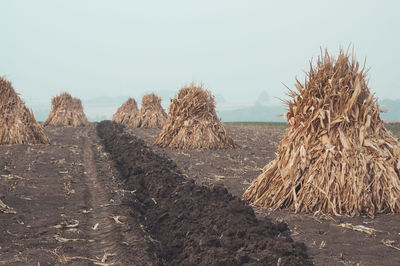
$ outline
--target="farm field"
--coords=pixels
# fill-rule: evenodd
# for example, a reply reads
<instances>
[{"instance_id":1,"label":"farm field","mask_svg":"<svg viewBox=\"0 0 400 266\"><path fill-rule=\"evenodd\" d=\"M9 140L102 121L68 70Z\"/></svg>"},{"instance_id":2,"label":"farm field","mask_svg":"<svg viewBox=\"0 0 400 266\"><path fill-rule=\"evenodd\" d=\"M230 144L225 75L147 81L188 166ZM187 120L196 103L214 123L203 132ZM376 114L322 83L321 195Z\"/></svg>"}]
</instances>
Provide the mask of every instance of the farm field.
<instances>
[{"instance_id":1,"label":"farm field","mask_svg":"<svg viewBox=\"0 0 400 266\"><path fill-rule=\"evenodd\" d=\"M272 159L282 134L286 128L284 124L268 124L236 123L226 124L226 129L237 145L236 149L209 151L176 150L151 146L160 129L122 129L107 121L85 127L71 128L45 128L52 144L31 146L21 145L0 147L0 196L3 203L0 207L0 226L2 233L0 244L0 265L49 265L60 264L83 265L130 265L219 264L223 265L254 264L307 265L311 263L306 253L316 265L400 265L400 232L398 228L400 215L379 215L373 219L365 217L333 217L298 214L283 210L273 211L254 207L257 221L250 208L227 193L240 197L251 181L261 173L261 169ZM372 235L338 226L344 222L375 229ZM398 126L392 125L391 130L400 137ZM306 243L306 251L301 243Z\"/></svg>"},{"instance_id":2,"label":"farm field","mask_svg":"<svg viewBox=\"0 0 400 266\"><path fill-rule=\"evenodd\" d=\"M47 128L46 132L51 139L51 145L21 146L0 146L0 190L1 200L12 209L1 207L0 224L2 235L0 242L0 265L54 265L58 264L83 265L93 265L94 262L105 263L117 256L121 264L127 265L132 262L139 265L149 261L148 255L141 242L136 240L142 239L140 226L132 230L133 222L129 223L129 210L121 204L124 193L119 187L110 161L103 151L95 130L95 125L85 127L71 128Z\"/></svg>"},{"instance_id":3,"label":"farm field","mask_svg":"<svg viewBox=\"0 0 400 266\"><path fill-rule=\"evenodd\" d=\"M316 265L395 265L400 263L400 231L398 227L400 220L400 215L384 214L378 215L373 219L366 217L324 217L305 214L298 214L284 210L272 211L261 208L253 208L259 218L268 217L276 221L284 221L288 223L292 238L296 241L304 242L308 248L308 252ZM286 128L285 123L226 123L226 129L237 144L237 148L232 150L206 151L199 151L177 150L153 147L156 152L167 156L176 162L179 168L189 177L194 177L196 182L210 186L214 184L222 184L227 187L230 192L240 197L251 182L255 178L262 172L262 168L275 157L274 153ZM149 146L160 131L155 129L130 129L132 133L145 140ZM377 230L373 235L348 229L338 226L345 223L365 226ZM386 126L398 138L400 138L400 125L392 124ZM391 242L393 247L389 246Z\"/></svg>"},{"instance_id":4,"label":"farm field","mask_svg":"<svg viewBox=\"0 0 400 266\"><path fill-rule=\"evenodd\" d=\"M103 122L97 127L95 123L85 127L71 128L46 128L46 132L51 140L51 145L24 146L0 146L1 159L0 186L1 201L0 224L3 235L0 241L0 265L53 265L57 264L86 265L237 265L245 264L267 265L280 263L284 265L311 265L303 243L293 242L286 223L272 223L269 219L257 220L253 210L221 186L199 186L182 175L173 162L154 153L140 140L125 132L122 127L110 122Z\"/></svg>"},{"instance_id":5,"label":"farm field","mask_svg":"<svg viewBox=\"0 0 400 266\"><path fill-rule=\"evenodd\" d=\"M2 31L0 75L0 266L86 265L219 266L400 265L400 96L395 63L400 59L400 39L395 33L400 23L400 2L382 5L369 1L324 3L248 1L159 1L126 1L119 3L108 1L50 1L5 1L0 2L0 23L7 26Z\"/></svg>"}]
</instances>

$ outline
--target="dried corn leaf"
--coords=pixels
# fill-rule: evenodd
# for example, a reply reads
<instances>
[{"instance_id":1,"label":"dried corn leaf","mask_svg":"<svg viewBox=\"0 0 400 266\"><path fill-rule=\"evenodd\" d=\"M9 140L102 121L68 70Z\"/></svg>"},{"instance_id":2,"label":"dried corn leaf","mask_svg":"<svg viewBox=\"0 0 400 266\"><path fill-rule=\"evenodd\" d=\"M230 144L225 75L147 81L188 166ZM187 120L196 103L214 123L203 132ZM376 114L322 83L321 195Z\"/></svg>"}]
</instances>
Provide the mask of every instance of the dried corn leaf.
<instances>
[{"instance_id":1,"label":"dried corn leaf","mask_svg":"<svg viewBox=\"0 0 400 266\"><path fill-rule=\"evenodd\" d=\"M382 239L382 241L381 241L385 246L390 247L392 248L400 251L400 247L395 246L395 241L387 239Z\"/></svg>"},{"instance_id":2,"label":"dried corn leaf","mask_svg":"<svg viewBox=\"0 0 400 266\"><path fill-rule=\"evenodd\" d=\"M365 233L372 236L375 236L377 232L381 232L380 231L373 228L371 228L361 225L354 225L350 223L342 223L337 226L349 229L356 231Z\"/></svg>"},{"instance_id":3,"label":"dried corn leaf","mask_svg":"<svg viewBox=\"0 0 400 266\"><path fill-rule=\"evenodd\" d=\"M0 211L7 214L16 214L16 211L11 207L7 205L2 201L0 199Z\"/></svg>"}]
</instances>

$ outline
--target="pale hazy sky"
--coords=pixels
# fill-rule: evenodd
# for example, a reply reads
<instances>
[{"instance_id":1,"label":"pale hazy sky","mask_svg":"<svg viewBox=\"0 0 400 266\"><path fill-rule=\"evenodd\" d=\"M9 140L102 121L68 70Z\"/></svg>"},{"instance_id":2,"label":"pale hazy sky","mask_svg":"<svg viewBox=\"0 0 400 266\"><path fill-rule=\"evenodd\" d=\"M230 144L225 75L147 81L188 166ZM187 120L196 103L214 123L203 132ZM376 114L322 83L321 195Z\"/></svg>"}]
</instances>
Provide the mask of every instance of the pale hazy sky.
<instances>
[{"instance_id":1,"label":"pale hazy sky","mask_svg":"<svg viewBox=\"0 0 400 266\"><path fill-rule=\"evenodd\" d=\"M216 94L222 94L229 102L253 102L264 89L272 96L283 97L286 89L281 83L292 87L296 75L302 81L310 59L318 56L321 47L327 47L332 54L337 54L339 46L347 47L353 44L358 60L363 61L367 56L367 66L371 68L369 75L371 89L380 98L400 98L400 1L370 1L362 0L308 1L226 0L180 1L174 0L144 1L56 0L0 0L0 74L10 80L24 99L36 98L48 99L65 90L78 97L89 98L97 96L134 95L133 91L154 90L177 90L183 85L192 81L201 81Z\"/></svg>"}]
</instances>

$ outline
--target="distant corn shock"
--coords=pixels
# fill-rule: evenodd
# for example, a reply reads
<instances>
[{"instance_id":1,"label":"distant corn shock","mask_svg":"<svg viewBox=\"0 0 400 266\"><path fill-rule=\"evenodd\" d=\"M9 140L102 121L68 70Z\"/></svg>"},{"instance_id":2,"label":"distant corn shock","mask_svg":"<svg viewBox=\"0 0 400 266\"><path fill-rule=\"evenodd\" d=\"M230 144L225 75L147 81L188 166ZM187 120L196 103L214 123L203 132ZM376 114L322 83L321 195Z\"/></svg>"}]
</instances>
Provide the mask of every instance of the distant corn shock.
<instances>
[{"instance_id":1,"label":"distant corn shock","mask_svg":"<svg viewBox=\"0 0 400 266\"><path fill-rule=\"evenodd\" d=\"M128 125L133 122L138 113L138 108L137 103L134 98L129 98L126 102L121 105L113 116L112 119L114 121L121 124Z\"/></svg>"},{"instance_id":2,"label":"distant corn shock","mask_svg":"<svg viewBox=\"0 0 400 266\"><path fill-rule=\"evenodd\" d=\"M135 128L162 128L165 123L167 115L165 111L161 105L161 98L153 93L151 94L147 94L143 96L141 108L133 120L128 125Z\"/></svg>"},{"instance_id":3,"label":"distant corn shock","mask_svg":"<svg viewBox=\"0 0 400 266\"><path fill-rule=\"evenodd\" d=\"M200 86L196 86L192 83L191 85L183 88L179 91L177 96L171 100L167 120L161 132L155 141L155 145L163 147L167 147L183 149L221 149L234 147L234 142L227 133L223 125L216 114L214 98L210 91L204 89Z\"/></svg>"},{"instance_id":4,"label":"distant corn shock","mask_svg":"<svg viewBox=\"0 0 400 266\"><path fill-rule=\"evenodd\" d=\"M51 102L52 104L51 111L48 117L44 123L45 126L68 127L73 127L84 126L88 124L88 121L84 112L82 104L80 99L72 97L69 93L63 92L58 96L54 97Z\"/></svg>"}]
</instances>

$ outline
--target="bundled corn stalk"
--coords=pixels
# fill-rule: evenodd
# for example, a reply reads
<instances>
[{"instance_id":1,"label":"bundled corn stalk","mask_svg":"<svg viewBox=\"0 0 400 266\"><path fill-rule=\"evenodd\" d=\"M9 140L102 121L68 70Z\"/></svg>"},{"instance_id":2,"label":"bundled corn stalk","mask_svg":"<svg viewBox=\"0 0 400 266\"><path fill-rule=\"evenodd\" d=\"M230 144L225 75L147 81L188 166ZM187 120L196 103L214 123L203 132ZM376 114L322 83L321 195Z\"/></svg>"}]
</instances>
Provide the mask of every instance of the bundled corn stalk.
<instances>
[{"instance_id":1,"label":"bundled corn stalk","mask_svg":"<svg viewBox=\"0 0 400 266\"><path fill-rule=\"evenodd\" d=\"M275 159L265 166L261 175L254 180L242 197L255 205L274 209L286 207L297 212L342 214L353 215L366 214L372 217L377 213L388 212L400 212L400 162L399 158L400 146L395 137L386 130L380 116L380 110L376 98L370 92L365 79L365 72L354 59L350 60L348 55L341 51L336 61L325 52L318 60L316 68L310 67L308 78L304 85L297 81L296 87L299 92L289 91L293 101L287 101L288 107L287 119L289 127L279 145Z\"/></svg>"},{"instance_id":2,"label":"bundled corn stalk","mask_svg":"<svg viewBox=\"0 0 400 266\"><path fill-rule=\"evenodd\" d=\"M192 84L189 86L181 89L176 97L171 100L167 120L161 132L155 141L155 145L163 147L167 147L183 149L213 149L234 148L233 140L228 135L223 125L217 116L215 108L214 98L210 92Z\"/></svg>"},{"instance_id":3,"label":"bundled corn stalk","mask_svg":"<svg viewBox=\"0 0 400 266\"><path fill-rule=\"evenodd\" d=\"M77 98L73 98L70 94L64 92L57 96L52 99L52 108L50 113L48 117L44 123L45 126L50 126L73 127L84 126L88 124L88 121L84 113L83 108L81 101Z\"/></svg>"},{"instance_id":4,"label":"bundled corn stalk","mask_svg":"<svg viewBox=\"0 0 400 266\"><path fill-rule=\"evenodd\" d=\"M142 99L142 104L140 109L138 113L134 119L133 119L129 125L133 127L144 128L162 128L166 120L167 115L161 105L161 98L152 93L153 94L146 94Z\"/></svg>"},{"instance_id":5,"label":"bundled corn stalk","mask_svg":"<svg viewBox=\"0 0 400 266\"><path fill-rule=\"evenodd\" d=\"M40 124L35 119L32 111L28 109L13 88L10 82L0 77L0 145L9 144L45 144L49 143L49 140Z\"/></svg>"},{"instance_id":6,"label":"bundled corn stalk","mask_svg":"<svg viewBox=\"0 0 400 266\"><path fill-rule=\"evenodd\" d=\"M135 99L131 98L129 98L123 105L118 108L117 112L113 115L112 120L118 123L124 124L127 125L131 123L137 114L138 112L138 108Z\"/></svg>"}]
</instances>

